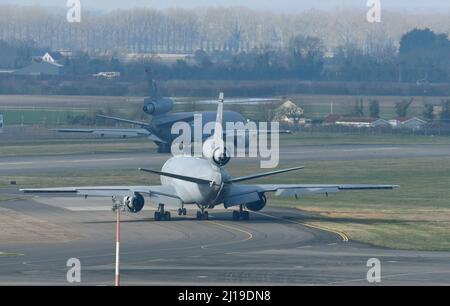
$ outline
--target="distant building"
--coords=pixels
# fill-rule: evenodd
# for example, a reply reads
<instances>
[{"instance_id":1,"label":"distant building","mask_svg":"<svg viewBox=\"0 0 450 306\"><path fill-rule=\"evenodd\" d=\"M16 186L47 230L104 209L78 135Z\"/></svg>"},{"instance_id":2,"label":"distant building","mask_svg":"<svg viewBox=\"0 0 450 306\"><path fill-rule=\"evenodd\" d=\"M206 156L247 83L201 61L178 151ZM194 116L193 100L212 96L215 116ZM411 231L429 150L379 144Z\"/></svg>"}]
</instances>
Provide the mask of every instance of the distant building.
<instances>
[{"instance_id":1,"label":"distant building","mask_svg":"<svg viewBox=\"0 0 450 306\"><path fill-rule=\"evenodd\" d=\"M134 62L138 61L149 60L156 61L164 63L175 63L179 60L188 61L192 56L192 54L165 53L129 53L118 57L121 62Z\"/></svg>"},{"instance_id":2,"label":"distant building","mask_svg":"<svg viewBox=\"0 0 450 306\"><path fill-rule=\"evenodd\" d=\"M45 56L42 56L42 61L48 62L51 63L57 63L61 60L65 58L64 57L60 52L48 52L43 55Z\"/></svg>"},{"instance_id":3,"label":"distant building","mask_svg":"<svg viewBox=\"0 0 450 306\"><path fill-rule=\"evenodd\" d=\"M442 112L443 110L442 106L438 105L440 106L433 106L433 111L432 113L434 117L438 117Z\"/></svg>"},{"instance_id":4,"label":"distant building","mask_svg":"<svg viewBox=\"0 0 450 306\"><path fill-rule=\"evenodd\" d=\"M289 100L284 100L284 101L279 107L275 109L274 118L276 120L281 122L293 124L294 123L298 123L303 116L304 114L304 110L303 108L296 105L296 104Z\"/></svg>"},{"instance_id":5,"label":"distant building","mask_svg":"<svg viewBox=\"0 0 450 306\"><path fill-rule=\"evenodd\" d=\"M331 114L324 120L323 125L335 125L351 127L389 127L389 121L380 118L360 117L340 115L335 114Z\"/></svg>"},{"instance_id":6,"label":"distant building","mask_svg":"<svg viewBox=\"0 0 450 306\"><path fill-rule=\"evenodd\" d=\"M389 121L390 125L395 128L404 128L413 130L417 130L420 129L427 124L427 122L423 120L416 117L399 117Z\"/></svg>"},{"instance_id":7,"label":"distant building","mask_svg":"<svg viewBox=\"0 0 450 306\"><path fill-rule=\"evenodd\" d=\"M43 61L39 62L35 62L30 65L15 71L14 74L19 75L63 75L64 71L64 66L60 64L54 63L52 62Z\"/></svg>"},{"instance_id":8,"label":"distant building","mask_svg":"<svg viewBox=\"0 0 450 306\"><path fill-rule=\"evenodd\" d=\"M94 77L99 78L104 78L110 80L115 79L120 77L121 73L119 72L100 72L98 73L93 75Z\"/></svg>"}]
</instances>

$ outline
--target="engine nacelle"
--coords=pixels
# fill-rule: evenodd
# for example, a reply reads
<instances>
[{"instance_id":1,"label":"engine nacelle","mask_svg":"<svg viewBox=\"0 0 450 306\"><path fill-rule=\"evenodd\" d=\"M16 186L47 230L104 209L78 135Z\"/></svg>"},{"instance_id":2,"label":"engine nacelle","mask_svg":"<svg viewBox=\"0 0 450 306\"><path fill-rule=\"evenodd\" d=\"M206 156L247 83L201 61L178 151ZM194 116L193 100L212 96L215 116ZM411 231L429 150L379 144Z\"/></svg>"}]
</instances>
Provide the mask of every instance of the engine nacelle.
<instances>
[{"instance_id":1,"label":"engine nacelle","mask_svg":"<svg viewBox=\"0 0 450 306\"><path fill-rule=\"evenodd\" d=\"M248 203L245 204L246 208L251 211L258 211L262 210L265 206L267 201L267 199L265 195L261 195L260 198L260 200L254 202Z\"/></svg>"},{"instance_id":2,"label":"engine nacelle","mask_svg":"<svg viewBox=\"0 0 450 306\"><path fill-rule=\"evenodd\" d=\"M144 100L144 104L143 111L146 113L150 115L159 115L164 114L172 110L173 108L173 100L165 98L164 99L160 99L156 101L152 101L149 97Z\"/></svg>"},{"instance_id":3,"label":"engine nacelle","mask_svg":"<svg viewBox=\"0 0 450 306\"><path fill-rule=\"evenodd\" d=\"M133 213L137 213L141 211L143 209L145 202L144 197L140 194L134 194L136 195L132 197L128 196L124 198L124 203L126 206L129 212Z\"/></svg>"},{"instance_id":4,"label":"engine nacelle","mask_svg":"<svg viewBox=\"0 0 450 306\"><path fill-rule=\"evenodd\" d=\"M216 145L213 138L209 138L204 142L203 149L203 156L208 159L209 159L217 165L220 166L224 166L230 161L231 157L229 152L224 146L223 151L220 147L216 147Z\"/></svg>"},{"instance_id":5,"label":"engine nacelle","mask_svg":"<svg viewBox=\"0 0 450 306\"><path fill-rule=\"evenodd\" d=\"M226 165L230 160L231 158L229 152L225 147L223 151L222 150L218 148L216 149L215 149L212 155L212 159L217 165L222 166Z\"/></svg>"}]
</instances>

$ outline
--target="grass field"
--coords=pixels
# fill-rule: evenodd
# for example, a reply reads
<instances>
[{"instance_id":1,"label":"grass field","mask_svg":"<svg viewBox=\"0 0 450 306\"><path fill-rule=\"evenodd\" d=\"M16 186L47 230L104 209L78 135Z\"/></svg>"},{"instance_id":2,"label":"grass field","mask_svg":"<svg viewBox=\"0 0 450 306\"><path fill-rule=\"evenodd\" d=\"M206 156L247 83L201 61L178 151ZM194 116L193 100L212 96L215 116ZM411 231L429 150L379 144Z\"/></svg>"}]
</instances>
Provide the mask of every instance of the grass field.
<instances>
[{"instance_id":1,"label":"grass field","mask_svg":"<svg viewBox=\"0 0 450 306\"><path fill-rule=\"evenodd\" d=\"M146 139L104 139L93 138L89 139L57 139L49 140L9 141L3 142L0 148L0 156L29 156L52 155L64 155L106 153L127 153L144 151L149 152L156 147L153 143Z\"/></svg>"},{"instance_id":2,"label":"grass field","mask_svg":"<svg viewBox=\"0 0 450 306\"><path fill-rule=\"evenodd\" d=\"M134 118L142 106L143 97L106 97L84 96L51 96L29 95L0 95L0 113L4 113L6 124L33 124L56 125L66 124L65 120L68 113L75 115L92 113L101 110L108 109L116 114ZM356 99L362 98L364 102L366 115L368 115L369 102L374 99L380 101L380 116L388 119L396 117L394 104L413 97L394 96L357 96L335 95L294 95L287 97L305 109L305 117L310 118L317 118L326 117L331 111L331 105L333 105L333 113L340 114L346 114L351 113ZM423 105L427 103L440 104L441 100L449 97L414 97L414 101L409 110L409 116L421 116L423 111ZM258 113L262 110L259 105L251 104L247 105L241 104L237 106L229 104L227 108L242 112L246 116L254 120L260 117ZM179 104L175 106L174 111L199 110L197 111L215 110L215 104L201 104L195 105ZM196 98L182 98L186 103L209 99L215 99L215 97L198 97Z\"/></svg>"},{"instance_id":3,"label":"grass field","mask_svg":"<svg viewBox=\"0 0 450 306\"><path fill-rule=\"evenodd\" d=\"M115 138L69 138L65 139L56 139L2 140L2 144L0 147L0 156L24 156L57 155L91 154L98 153L121 153L144 152L154 153L156 148L154 143L144 138L121 139ZM280 146L293 145L313 145L336 144L425 144L450 145L450 137L446 136L394 135L387 134L379 135L359 135L342 133L306 132L300 132L289 135L280 135Z\"/></svg>"}]
</instances>

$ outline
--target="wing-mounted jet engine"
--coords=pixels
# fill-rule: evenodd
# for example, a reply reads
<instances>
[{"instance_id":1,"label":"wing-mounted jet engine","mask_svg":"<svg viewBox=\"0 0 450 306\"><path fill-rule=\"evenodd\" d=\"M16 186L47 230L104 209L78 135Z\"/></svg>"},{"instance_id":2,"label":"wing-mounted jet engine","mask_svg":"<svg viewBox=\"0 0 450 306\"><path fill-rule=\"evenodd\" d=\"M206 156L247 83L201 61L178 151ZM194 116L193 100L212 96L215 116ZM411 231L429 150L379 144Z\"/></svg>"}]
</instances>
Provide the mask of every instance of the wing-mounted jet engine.
<instances>
[{"instance_id":1,"label":"wing-mounted jet engine","mask_svg":"<svg viewBox=\"0 0 450 306\"><path fill-rule=\"evenodd\" d=\"M128 196L124 197L123 202L129 212L133 213L137 213L141 211L143 209L145 202L144 197L140 194L138 193L133 196Z\"/></svg>"}]
</instances>

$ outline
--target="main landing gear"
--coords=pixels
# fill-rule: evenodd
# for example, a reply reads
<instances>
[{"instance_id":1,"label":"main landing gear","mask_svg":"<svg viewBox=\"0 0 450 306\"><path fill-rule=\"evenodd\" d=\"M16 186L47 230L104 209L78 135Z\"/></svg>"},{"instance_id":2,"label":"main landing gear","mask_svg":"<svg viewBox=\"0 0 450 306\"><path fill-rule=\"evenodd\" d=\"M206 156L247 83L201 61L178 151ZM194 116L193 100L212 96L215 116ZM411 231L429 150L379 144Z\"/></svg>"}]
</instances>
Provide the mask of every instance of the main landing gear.
<instances>
[{"instance_id":1,"label":"main landing gear","mask_svg":"<svg viewBox=\"0 0 450 306\"><path fill-rule=\"evenodd\" d=\"M236 221L241 220L239 219L245 220L249 220L250 216L248 211L244 211L243 209L243 205L239 205L239 211L233 211L232 216L233 220Z\"/></svg>"},{"instance_id":2,"label":"main landing gear","mask_svg":"<svg viewBox=\"0 0 450 306\"><path fill-rule=\"evenodd\" d=\"M154 220L157 221L169 221L171 220L171 216L170 212L164 210L164 204L159 204L158 209L154 214Z\"/></svg>"},{"instance_id":3,"label":"main landing gear","mask_svg":"<svg viewBox=\"0 0 450 306\"><path fill-rule=\"evenodd\" d=\"M184 215L182 216L185 216L187 215L187 211L186 208L179 208L178 211L178 215L180 216Z\"/></svg>"}]
</instances>

